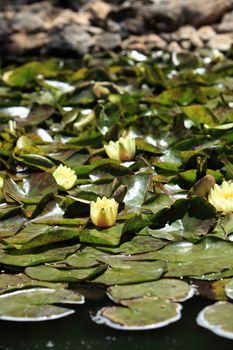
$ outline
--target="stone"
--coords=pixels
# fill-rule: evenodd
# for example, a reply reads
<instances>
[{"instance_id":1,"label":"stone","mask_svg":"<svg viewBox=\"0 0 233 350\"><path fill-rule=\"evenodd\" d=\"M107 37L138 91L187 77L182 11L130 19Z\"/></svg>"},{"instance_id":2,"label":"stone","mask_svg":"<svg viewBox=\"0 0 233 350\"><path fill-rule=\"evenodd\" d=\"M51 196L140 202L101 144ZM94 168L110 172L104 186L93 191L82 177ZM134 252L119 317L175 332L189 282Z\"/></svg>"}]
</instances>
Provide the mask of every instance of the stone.
<instances>
[{"instance_id":1,"label":"stone","mask_svg":"<svg viewBox=\"0 0 233 350\"><path fill-rule=\"evenodd\" d=\"M114 33L104 32L103 34L95 36L93 39L95 44L95 49L99 48L102 49L109 50L114 49L121 46L121 37L118 33Z\"/></svg>"},{"instance_id":2,"label":"stone","mask_svg":"<svg viewBox=\"0 0 233 350\"><path fill-rule=\"evenodd\" d=\"M185 22L195 26L195 27L199 27L205 25L211 24L218 21L223 15L233 7L233 3L232 0L212 0L208 1L198 0L192 1L194 0L176 0L183 8L183 14L185 18Z\"/></svg>"},{"instance_id":3,"label":"stone","mask_svg":"<svg viewBox=\"0 0 233 350\"><path fill-rule=\"evenodd\" d=\"M216 35L216 33L214 29L210 26L203 26L198 29L198 34L201 40L206 41L210 40L210 39Z\"/></svg>"},{"instance_id":4,"label":"stone","mask_svg":"<svg viewBox=\"0 0 233 350\"><path fill-rule=\"evenodd\" d=\"M217 26L217 30L220 32L233 32L233 11L230 12L225 14L222 19L221 23Z\"/></svg>"},{"instance_id":5,"label":"stone","mask_svg":"<svg viewBox=\"0 0 233 350\"><path fill-rule=\"evenodd\" d=\"M191 48L191 42L188 40L182 40L180 43L180 45L183 49L188 50Z\"/></svg>"},{"instance_id":6,"label":"stone","mask_svg":"<svg viewBox=\"0 0 233 350\"><path fill-rule=\"evenodd\" d=\"M16 12L12 20L12 27L14 31L24 32L29 33L39 32L40 31L45 30L46 23L50 21L53 12L55 11L51 3L47 1L42 1L44 2L37 3L30 5L26 5L21 8L20 11Z\"/></svg>"},{"instance_id":7,"label":"stone","mask_svg":"<svg viewBox=\"0 0 233 350\"><path fill-rule=\"evenodd\" d=\"M233 33L230 33L226 34L218 34L213 37L208 41L207 45L212 49L216 49L222 51L228 51L231 47L233 44Z\"/></svg>"},{"instance_id":8,"label":"stone","mask_svg":"<svg viewBox=\"0 0 233 350\"><path fill-rule=\"evenodd\" d=\"M167 44L161 37L155 34L148 34L146 35L137 36L131 35L130 37L123 41L122 46L122 48L129 49L144 50L148 48L149 49L155 48L164 49L166 48Z\"/></svg>"},{"instance_id":9,"label":"stone","mask_svg":"<svg viewBox=\"0 0 233 350\"><path fill-rule=\"evenodd\" d=\"M189 25L186 25L181 27L175 32L174 32L172 36L174 40L189 40L191 36L195 35L197 31L196 30L193 26Z\"/></svg>"},{"instance_id":10,"label":"stone","mask_svg":"<svg viewBox=\"0 0 233 350\"><path fill-rule=\"evenodd\" d=\"M203 42L198 34L199 33L195 33L190 37L190 41L193 46L197 48L201 48L204 47L204 43Z\"/></svg>"},{"instance_id":11,"label":"stone","mask_svg":"<svg viewBox=\"0 0 233 350\"><path fill-rule=\"evenodd\" d=\"M3 13L0 13L0 37L2 37L6 35L9 31L9 25L7 19Z\"/></svg>"},{"instance_id":12,"label":"stone","mask_svg":"<svg viewBox=\"0 0 233 350\"><path fill-rule=\"evenodd\" d=\"M49 45L49 51L55 51L61 53L61 52L65 53L67 51L73 52L78 55L82 55L90 51L90 48L93 44L93 40L91 35L81 26L77 24L72 23L56 30L52 33Z\"/></svg>"},{"instance_id":13,"label":"stone","mask_svg":"<svg viewBox=\"0 0 233 350\"><path fill-rule=\"evenodd\" d=\"M179 44L175 41L173 41L167 46L167 50L171 52L175 52L178 53L183 51Z\"/></svg>"},{"instance_id":14,"label":"stone","mask_svg":"<svg viewBox=\"0 0 233 350\"><path fill-rule=\"evenodd\" d=\"M49 42L49 38L47 34L42 32L40 33L32 34L28 35L24 33L15 33L11 35L10 40L8 44L8 48L11 52L20 53L22 54L26 52L36 50L34 49L40 50L44 48Z\"/></svg>"},{"instance_id":15,"label":"stone","mask_svg":"<svg viewBox=\"0 0 233 350\"><path fill-rule=\"evenodd\" d=\"M94 17L98 18L96 19L104 20L106 19L108 15L111 10L111 6L105 2L100 0L96 0L98 1L90 2L90 5L86 8L93 13Z\"/></svg>"}]
</instances>

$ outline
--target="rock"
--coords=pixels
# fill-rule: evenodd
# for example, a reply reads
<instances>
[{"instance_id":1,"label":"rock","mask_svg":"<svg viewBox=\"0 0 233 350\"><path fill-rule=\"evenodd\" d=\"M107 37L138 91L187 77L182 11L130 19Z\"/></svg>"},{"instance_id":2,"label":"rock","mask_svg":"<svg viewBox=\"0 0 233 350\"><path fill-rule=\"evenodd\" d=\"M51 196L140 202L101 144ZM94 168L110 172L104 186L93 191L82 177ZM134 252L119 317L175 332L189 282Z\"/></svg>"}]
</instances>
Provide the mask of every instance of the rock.
<instances>
[{"instance_id":1,"label":"rock","mask_svg":"<svg viewBox=\"0 0 233 350\"><path fill-rule=\"evenodd\" d=\"M216 35L216 33L214 29L210 26L203 26L198 29L198 34L201 40L206 41L210 40L210 39Z\"/></svg>"},{"instance_id":2,"label":"rock","mask_svg":"<svg viewBox=\"0 0 233 350\"><path fill-rule=\"evenodd\" d=\"M193 34L190 38L190 41L192 45L196 48L200 48L204 47L204 43L203 42L198 34L199 33L197 33Z\"/></svg>"},{"instance_id":3,"label":"rock","mask_svg":"<svg viewBox=\"0 0 233 350\"><path fill-rule=\"evenodd\" d=\"M171 52L175 52L178 53L183 51L179 44L175 41L173 41L167 46L167 50Z\"/></svg>"},{"instance_id":4,"label":"rock","mask_svg":"<svg viewBox=\"0 0 233 350\"><path fill-rule=\"evenodd\" d=\"M26 52L36 50L44 51L43 49L49 42L49 38L47 34L42 32L43 33L39 33L33 34L28 35L24 33L15 33L12 35L8 44L8 49L11 53L20 54L18 53L23 54Z\"/></svg>"},{"instance_id":5,"label":"rock","mask_svg":"<svg viewBox=\"0 0 233 350\"><path fill-rule=\"evenodd\" d=\"M164 32L170 32L176 30L179 26L185 23L184 19L182 15L182 7L175 4L175 0L166 1L158 0L153 3L154 4L142 6L138 5L137 10L143 18L143 21L146 27L147 28L157 33Z\"/></svg>"},{"instance_id":6,"label":"rock","mask_svg":"<svg viewBox=\"0 0 233 350\"><path fill-rule=\"evenodd\" d=\"M121 37L119 34L115 33L110 33L106 32L104 33L93 38L93 39L95 43L95 49L100 49L111 50L117 48L121 46Z\"/></svg>"},{"instance_id":7,"label":"rock","mask_svg":"<svg viewBox=\"0 0 233 350\"><path fill-rule=\"evenodd\" d=\"M208 41L207 45L212 49L216 49L222 51L228 51L231 47L233 44L233 33L230 33L226 34L218 34L213 37Z\"/></svg>"},{"instance_id":8,"label":"rock","mask_svg":"<svg viewBox=\"0 0 233 350\"><path fill-rule=\"evenodd\" d=\"M93 13L94 17L101 20L105 20L106 19L108 15L111 10L111 6L108 4L100 0L96 0L98 1L91 2L87 8L87 9Z\"/></svg>"},{"instance_id":9,"label":"rock","mask_svg":"<svg viewBox=\"0 0 233 350\"><path fill-rule=\"evenodd\" d=\"M233 0L214 0L208 1L198 0L192 1L194 0L176 0L183 8L183 14L185 18L186 23L188 23L197 27L213 23L217 21L228 11L233 8Z\"/></svg>"},{"instance_id":10,"label":"rock","mask_svg":"<svg viewBox=\"0 0 233 350\"><path fill-rule=\"evenodd\" d=\"M12 21L12 27L14 31L17 31L31 33L40 31L45 30L46 23L50 21L53 12L57 12L56 11L53 7L48 1L43 1L45 2L37 3L33 4L29 6L23 6L20 11L16 12L14 17Z\"/></svg>"},{"instance_id":11,"label":"rock","mask_svg":"<svg viewBox=\"0 0 233 350\"><path fill-rule=\"evenodd\" d=\"M172 38L175 40L189 40L191 37L197 33L196 29L192 26L190 25L187 25L180 27L177 31L172 34Z\"/></svg>"},{"instance_id":12,"label":"rock","mask_svg":"<svg viewBox=\"0 0 233 350\"><path fill-rule=\"evenodd\" d=\"M166 49L167 43L159 36L155 34L149 34L145 35L137 36L131 35L130 37L123 41L122 46L122 48L129 49L133 49L142 50L156 48L162 49Z\"/></svg>"},{"instance_id":13,"label":"rock","mask_svg":"<svg viewBox=\"0 0 233 350\"><path fill-rule=\"evenodd\" d=\"M2 36L2 38L9 33L9 27L8 22L4 14L2 13L0 13L0 39Z\"/></svg>"},{"instance_id":14,"label":"rock","mask_svg":"<svg viewBox=\"0 0 233 350\"><path fill-rule=\"evenodd\" d=\"M188 40L182 40L180 43L181 47L186 50L189 50L191 47L191 42Z\"/></svg>"},{"instance_id":15,"label":"rock","mask_svg":"<svg viewBox=\"0 0 233 350\"><path fill-rule=\"evenodd\" d=\"M54 31L51 35L48 51L56 52L65 54L66 51L75 53L78 55L82 55L88 52L93 44L93 40L91 35L81 26L77 24L70 24L58 29Z\"/></svg>"},{"instance_id":16,"label":"rock","mask_svg":"<svg viewBox=\"0 0 233 350\"><path fill-rule=\"evenodd\" d=\"M232 12L226 13L223 17L221 23L217 26L217 30L220 32L233 32L233 10Z\"/></svg>"}]
</instances>

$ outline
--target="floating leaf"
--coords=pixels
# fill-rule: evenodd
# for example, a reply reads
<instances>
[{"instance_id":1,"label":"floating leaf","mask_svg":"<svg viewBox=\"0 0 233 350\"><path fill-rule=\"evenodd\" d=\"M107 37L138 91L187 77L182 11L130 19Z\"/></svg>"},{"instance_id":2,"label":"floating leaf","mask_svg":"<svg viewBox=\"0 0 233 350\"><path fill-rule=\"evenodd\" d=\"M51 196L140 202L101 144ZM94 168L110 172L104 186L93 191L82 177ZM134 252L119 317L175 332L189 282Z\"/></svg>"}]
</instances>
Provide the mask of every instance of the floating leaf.
<instances>
[{"instance_id":1,"label":"floating leaf","mask_svg":"<svg viewBox=\"0 0 233 350\"><path fill-rule=\"evenodd\" d=\"M73 253L78 249L80 245L73 245L75 246L70 246L58 248L53 248L49 250L39 253L23 254L19 254L19 252L14 252L16 251L10 252L10 251L4 256L1 258L0 256L0 263L4 265L23 267L38 265L44 263L52 262L57 261L61 261L66 258L66 256Z\"/></svg>"},{"instance_id":2,"label":"floating leaf","mask_svg":"<svg viewBox=\"0 0 233 350\"><path fill-rule=\"evenodd\" d=\"M85 229L80 232L80 241L84 243L88 243L102 245L106 245L115 246L119 244L121 239L122 233L123 224L117 224L109 228L101 229Z\"/></svg>"},{"instance_id":3,"label":"floating leaf","mask_svg":"<svg viewBox=\"0 0 233 350\"><path fill-rule=\"evenodd\" d=\"M136 283L155 280L159 279L166 270L166 264L160 261L150 262L146 262L144 261L139 263L134 261L127 261L114 258L105 257L105 258L101 260L107 264L110 264L110 267L100 276L96 278L93 282L97 283L101 283L107 285L123 284Z\"/></svg>"},{"instance_id":4,"label":"floating leaf","mask_svg":"<svg viewBox=\"0 0 233 350\"><path fill-rule=\"evenodd\" d=\"M218 335L229 339L233 339L233 304L224 301L220 301L216 303L205 308L198 314L197 321L198 325L199 325L210 330L214 333Z\"/></svg>"},{"instance_id":5,"label":"floating leaf","mask_svg":"<svg viewBox=\"0 0 233 350\"><path fill-rule=\"evenodd\" d=\"M101 309L93 319L96 322L102 324L102 323L113 328L123 330L145 330L158 328L163 327L171 323L178 321L181 317L181 305L175 303L171 303L170 301L154 297L152 298L145 297L141 299L131 300L123 303L124 307L119 306L107 307Z\"/></svg>"},{"instance_id":6,"label":"floating leaf","mask_svg":"<svg viewBox=\"0 0 233 350\"><path fill-rule=\"evenodd\" d=\"M28 203L32 204L37 203L47 194L52 193L57 193L57 185L55 180L52 175L45 172L41 173L36 173L31 175L23 180L23 184L22 187L15 182L10 178L5 180L3 189L5 194L10 197L19 202Z\"/></svg>"},{"instance_id":7,"label":"floating leaf","mask_svg":"<svg viewBox=\"0 0 233 350\"><path fill-rule=\"evenodd\" d=\"M122 300L128 299L143 298L144 296L151 297L156 297L170 300L175 301L184 301L192 297L194 293L193 287L189 286L186 282L175 279L166 279L162 279L157 281L137 284L129 285L117 286L109 287L107 291L111 299L118 303Z\"/></svg>"},{"instance_id":8,"label":"floating leaf","mask_svg":"<svg viewBox=\"0 0 233 350\"><path fill-rule=\"evenodd\" d=\"M0 295L0 319L8 321L45 321L59 318L67 316L73 314L74 310L64 308L51 305L57 303L67 303L69 300L69 303L79 304L84 302L83 296L77 295L73 293L65 290L61 293L59 290L46 288L33 288L31 289L26 289Z\"/></svg>"},{"instance_id":9,"label":"floating leaf","mask_svg":"<svg viewBox=\"0 0 233 350\"><path fill-rule=\"evenodd\" d=\"M101 273L106 269L105 266L96 267L92 268L80 269L58 269L51 267L43 265L39 266L31 267L26 267L25 273L30 277L41 281L58 282L77 282L85 280L86 281L92 280L95 277Z\"/></svg>"}]
</instances>

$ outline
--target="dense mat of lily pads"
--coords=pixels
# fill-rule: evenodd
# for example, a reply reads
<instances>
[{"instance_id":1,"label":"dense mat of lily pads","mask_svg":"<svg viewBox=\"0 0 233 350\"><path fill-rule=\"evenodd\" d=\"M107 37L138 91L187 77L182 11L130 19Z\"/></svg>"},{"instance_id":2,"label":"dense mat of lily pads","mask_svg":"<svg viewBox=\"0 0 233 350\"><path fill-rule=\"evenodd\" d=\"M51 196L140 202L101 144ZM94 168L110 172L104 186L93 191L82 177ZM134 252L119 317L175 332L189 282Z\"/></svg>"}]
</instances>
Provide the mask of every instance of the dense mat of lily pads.
<instances>
[{"instance_id":1,"label":"dense mat of lily pads","mask_svg":"<svg viewBox=\"0 0 233 350\"><path fill-rule=\"evenodd\" d=\"M84 298L79 292L82 285L104 286L110 303L98 311L92 320L119 329L141 330L162 327L181 318L181 303L198 293L214 301L197 316L197 323L218 334L233 339L233 209L233 195L230 183L225 184L230 190L224 196L228 204L220 208L216 204L216 199L210 200L210 190L215 184L233 180L233 60L218 53L202 51L194 55L171 55L161 52L155 52L148 56L134 51L118 55L112 53L85 57L81 60L66 60L53 59L3 66L0 88L0 240L0 319L29 321L53 319L71 314L76 307L68 304L84 303ZM115 203L116 218L110 218L107 227L99 227L98 220L90 219L90 208L104 197ZM128 159L115 159L107 147L110 141L117 141L121 137L134 140L136 149Z\"/></svg>"}]
</instances>

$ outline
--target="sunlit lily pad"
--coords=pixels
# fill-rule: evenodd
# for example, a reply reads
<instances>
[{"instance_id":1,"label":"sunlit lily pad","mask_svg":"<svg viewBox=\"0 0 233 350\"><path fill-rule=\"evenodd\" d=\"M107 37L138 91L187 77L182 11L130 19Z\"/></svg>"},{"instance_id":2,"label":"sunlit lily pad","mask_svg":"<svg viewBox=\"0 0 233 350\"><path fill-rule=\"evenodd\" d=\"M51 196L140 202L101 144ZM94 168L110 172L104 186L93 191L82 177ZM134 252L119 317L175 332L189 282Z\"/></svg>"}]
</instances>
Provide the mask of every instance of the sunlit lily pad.
<instances>
[{"instance_id":1,"label":"sunlit lily pad","mask_svg":"<svg viewBox=\"0 0 233 350\"><path fill-rule=\"evenodd\" d=\"M225 288L225 292L228 298L229 297L231 299L233 299L233 279L232 279L226 284Z\"/></svg>"},{"instance_id":2,"label":"sunlit lily pad","mask_svg":"<svg viewBox=\"0 0 233 350\"><path fill-rule=\"evenodd\" d=\"M201 326L210 330L216 334L229 339L233 339L233 304L224 301L220 301L203 309L199 314L197 318L197 323Z\"/></svg>"},{"instance_id":3,"label":"sunlit lily pad","mask_svg":"<svg viewBox=\"0 0 233 350\"><path fill-rule=\"evenodd\" d=\"M108 288L108 296L116 302L118 303L122 300L129 299L141 298L145 296L150 297L155 297L162 298L174 301L184 301L192 297L194 293L194 288L190 286L185 282L177 279L166 279L162 279L157 281L137 284L120 286L114 286Z\"/></svg>"},{"instance_id":4,"label":"sunlit lily pad","mask_svg":"<svg viewBox=\"0 0 233 350\"><path fill-rule=\"evenodd\" d=\"M136 283L148 281L153 281L159 279L163 274L166 270L166 263L160 261L150 262L143 262L137 263L139 262L120 260L116 258L107 257L103 258L102 256L102 261L111 266L101 275L93 280L93 282L107 285Z\"/></svg>"},{"instance_id":5,"label":"sunlit lily pad","mask_svg":"<svg viewBox=\"0 0 233 350\"><path fill-rule=\"evenodd\" d=\"M4 294L0 295L0 303L1 307L0 318L1 320L14 321L45 321L59 318L67 316L75 312L74 310L56 306L51 304L58 303L70 303L79 304L84 302L83 297L75 294L70 291L52 289L38 288L34 288L32 289L27 289Z\"/></svg>"},{"instance_id":6,"label":"sunlit lily pad","mask_svg":"<svg viewBox=\"0 0 233 350\"><path fill-rule=\"evenodd\" d=\"M94 278L101 273L106 269L105 266L101 266L96 268L76 269L58 269L48 266L42 265L40 266L30 267L26 268L25 272L27 275L33 279L36 279L40 281L59 282L77 282L86 280L90 280Z\"/></svg>"},{"instance_id":7,"label":"sunlit lily pad","mask_svg":"<svg viewBox=\"0 0 233 350\"><path fill-rule=\"evenodd\" d=\"M167 300L154 297L143 297L145 298L126 301L123 302L124 307L120 306L106 307L100 310L97 314L93 319L96 323L104 324L113 328L123 330L146 330L158 328L163 327L171 323L178 321L181 317L181 304L173 303Z\"/></svg>"},{"instance_id":8,"label":"sunlit lily pad","mask_svg":"<svg viewBox=\"0 0 233 350\"><path fill-rule=\"evenodd\" d=\"M43 196L49 193L57 193L57 185L55 180L52 175L45 172L41 173L32 174L30 177L23 179L23 183L22 186L19 185L10 178L5 180L3 189L5 194L18 202L29 203L37 203L41 200Z\"/></svg>"},{"instance_id":9,"label":"sunlit lily pad","mask_svg":"<svg viewBox=\"0 0 233 350\"><path fill-rule=\"evenodd\" d=\"M58 248L53 248L49 250L39 253L24 254L20 254L16 251L6 253L2 258L0 256L0 262L1 264L6 265L22 267L32 266L50 262L59 261L63 260L68 255L73 253L78 249L80 245L73 245L75 246L70 246Z\"/></svg>"}]
</instances>

